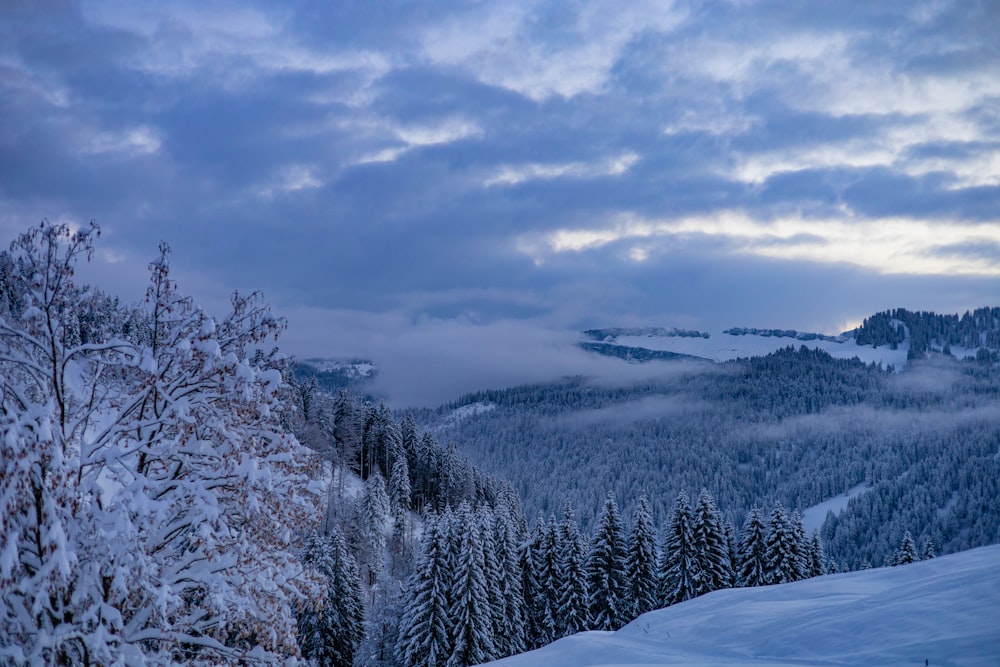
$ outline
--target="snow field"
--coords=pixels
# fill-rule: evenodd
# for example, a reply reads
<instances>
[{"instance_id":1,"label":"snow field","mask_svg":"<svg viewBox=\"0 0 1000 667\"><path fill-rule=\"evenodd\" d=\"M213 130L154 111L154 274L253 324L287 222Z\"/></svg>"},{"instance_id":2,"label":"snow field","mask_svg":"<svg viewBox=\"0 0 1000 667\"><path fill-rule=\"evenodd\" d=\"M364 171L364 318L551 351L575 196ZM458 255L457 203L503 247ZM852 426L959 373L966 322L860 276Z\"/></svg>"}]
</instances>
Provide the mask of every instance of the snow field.
<instances>
[{"instance_id":1,"label":"snow field","mask_svg":"<svg viewBox=\"0 0 1000 667\"><path fill-rule=\"evenodd\" d=\"M534 651L491 663L500 667L646 667L654 665L753 665L760 667L878 665L884 667L930 665L936 667L994 667L1000 664L1000 544L907 565L824 576L777 586L717 591L689 601L643 615L617 632L584 632Z\"/></svg>"}]
</instances>

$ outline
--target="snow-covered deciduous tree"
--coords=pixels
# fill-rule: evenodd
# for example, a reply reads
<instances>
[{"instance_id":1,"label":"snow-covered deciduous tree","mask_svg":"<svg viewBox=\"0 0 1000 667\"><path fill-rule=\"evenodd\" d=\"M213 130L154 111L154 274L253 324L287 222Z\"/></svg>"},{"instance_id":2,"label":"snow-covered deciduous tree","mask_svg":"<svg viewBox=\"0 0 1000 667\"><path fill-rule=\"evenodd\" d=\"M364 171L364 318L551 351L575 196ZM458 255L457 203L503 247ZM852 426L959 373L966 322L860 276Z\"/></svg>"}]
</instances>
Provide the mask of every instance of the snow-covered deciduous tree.
<instances>
[{"instance_id":1,"label":"snow-covered deciduous tree","mask_svg":"<svg viewBox=\"0 0 1000 667\"><path fill-rule=\"evenodd\" d=\"M217 321L179 294L169 275L168 248L150 265L151 281L146 300L130 320L142 326L118 331L97 327L80 337L80 307L89 293L73 283L74 264L92 253L95 226L76 231L47 223L15 240L9 254L12 298L0 315L0 408L2 457L0 575L0 659L16 663L85 664L258 663L298 653L294 605L305 597L319 597L323 582L303 572L295 554L293 527L316 525L318 490L307 478L306 452L278 423L282 357L262 350L284 327L255 294L233 296L231 314Z\"/></svg>"},{"instance_id":2,"label":"snow-covered deciduous tree","mask_svg":"<svg viewBox=\"0 0 1000 667\"><path fill-rule=\"evenodd\" d=\"M656 530L653 524L651 508L646 497L642 495L634 513L628 540L628 549L625 564L626 576L629 583L631 605L630 616L635 617L657 608L657 574L658 558L656 540Z\"/></svg>"}]
</instances>

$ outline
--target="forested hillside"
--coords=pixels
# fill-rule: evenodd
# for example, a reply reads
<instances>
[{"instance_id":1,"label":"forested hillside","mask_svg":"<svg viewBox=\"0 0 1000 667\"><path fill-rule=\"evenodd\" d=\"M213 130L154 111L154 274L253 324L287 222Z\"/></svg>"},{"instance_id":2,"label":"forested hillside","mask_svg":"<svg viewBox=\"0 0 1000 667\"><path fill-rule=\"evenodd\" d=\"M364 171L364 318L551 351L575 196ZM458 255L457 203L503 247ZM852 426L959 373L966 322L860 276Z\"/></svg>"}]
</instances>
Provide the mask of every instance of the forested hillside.
<instances>
[{"instance_id":1,"label":"forested hillside","mask_svg":"<svg viewBox=\"0 0 1000 667\"><path fill-rule=\"evenodd\" d=\"M665 363L661 380L637 386L603 386L582 378L555 384L481 392L434 411L419 412L418 421L437 430L439 438L456 441L473 462L510 480L522 495L527 514L555 512L570 499L588 526L607 491L612 490L630 512L640 493L648 495L657 523L662 523L677 492L709 489L732 524L740 525L751 504L781 502L800 511L863 484L869 489L851 500L845 511L822 528L829 555L851 568L883 563L908 529L920 540L930 539L946 552L1000 541L1000 511L991 500L1000 494L1000 368L986 360L960 362L941 355L914 361L900 374L852 360L837 360L818 350L788 348L771 355L720 364ZM448 418L457 409L469 414L463 419Z\"/></svg>"}]
</instances>

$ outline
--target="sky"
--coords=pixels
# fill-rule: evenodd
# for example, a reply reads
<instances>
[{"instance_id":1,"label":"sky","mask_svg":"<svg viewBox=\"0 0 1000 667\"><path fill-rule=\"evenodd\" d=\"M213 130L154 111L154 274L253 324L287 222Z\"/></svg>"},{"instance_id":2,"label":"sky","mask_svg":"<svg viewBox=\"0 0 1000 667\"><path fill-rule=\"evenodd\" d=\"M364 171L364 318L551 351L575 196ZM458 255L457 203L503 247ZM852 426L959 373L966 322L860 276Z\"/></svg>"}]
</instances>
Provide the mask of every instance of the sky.
<instances>
[{"instance_id":1,"label":"sky","mask_svg":"<svg viewBox=\"0 0 1000 667\"><path fill-rule=\"evenodd\" d=\"M139 299L159 241L169 242L179 287L211 310L223 309L231 290L259 289L289 324L284 346L301 357L424 354L423 367L467 365L469 355L501 356L511 340L530 341L541 359L566 340L564 332L599 326L650 325L705 329L747 325L840 333L871 313L894 307L952 312L998 303L1000 284L1000 5L995 2L643 2L245 2L11 2L0 3L0 246L42 219L78 225L95 219L103 233L85 277L127 299Z\"/></svg>"}]
</instances>

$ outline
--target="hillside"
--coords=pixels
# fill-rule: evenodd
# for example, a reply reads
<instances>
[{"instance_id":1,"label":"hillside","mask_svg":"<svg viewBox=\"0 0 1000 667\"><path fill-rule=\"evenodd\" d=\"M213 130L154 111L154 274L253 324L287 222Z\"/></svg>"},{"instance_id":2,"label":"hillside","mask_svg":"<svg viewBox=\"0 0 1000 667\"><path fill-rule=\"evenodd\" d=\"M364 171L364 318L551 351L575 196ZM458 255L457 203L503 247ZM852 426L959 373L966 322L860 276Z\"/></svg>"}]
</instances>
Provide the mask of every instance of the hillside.
<instances>
[{"instance_id":1,"label":"hillside","mask_svg":"<svg viewBox=\"0 0 1000 667\"><path fill-rule=\"evenodd\" d=\"M520 491L528 517L556 512L570 499L586 527L608 490L614 492L627 515L641 492L649 496L657 523L663 524L676 493L708 489L737 528L752 504L771 506L776 500L801 511L820 506L811 526L822 524L827 553L843 566L881 565L908 529L920 543L930 538L944 554L1000 541L995 498L1000 491L1000 413L997 408L1000 368L990 363L941 357L910 361L904 372L892 372L856 360L836 359L819 350L785 348L770 355L715 364L684 362L662 363L662 376L643 384L613 385L584 379L477 393L438 410L415 413L416 419L443 441L454 441L473 463L510 481ZM842 494L859 487L865 491L847 499ZM835 511L832 521L821 504Z\"/></svg>"},{"instance_id":2,"label":"hillside","mask_svg":"<svg viewBox=\"0 0 1000 667\"><path fill-rule=\"evenodd\" d=\"M785 585L721 591L643 615L616 633L586 632L569 637L534 651L490 664L506 667L555 667L679 665L745 665L784 667L804 665L860 665L939 666L985 667L1000 664L1000 628L996 621L1000 605L1000 546L991 546L904 566L825 576Z\"/></svg>"}]
</instances>

